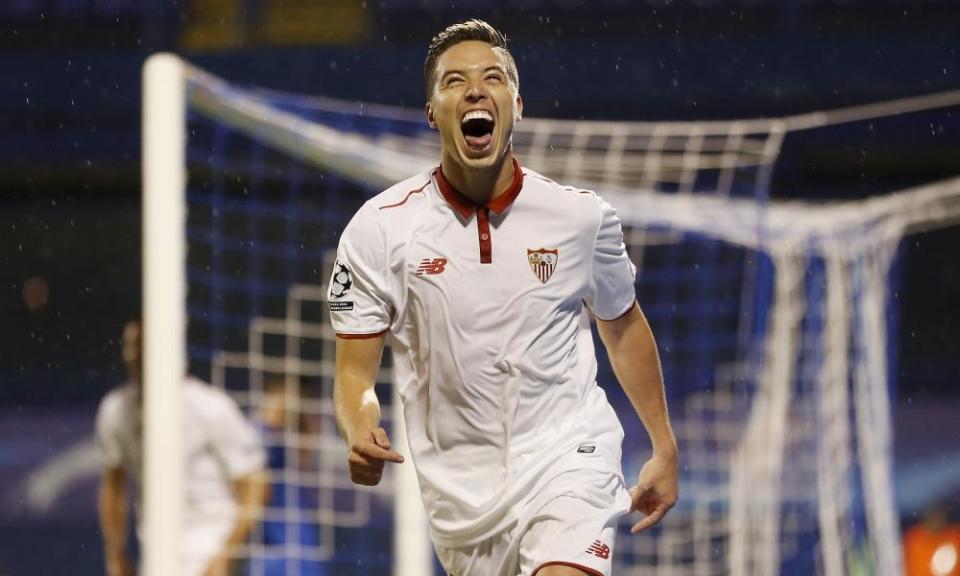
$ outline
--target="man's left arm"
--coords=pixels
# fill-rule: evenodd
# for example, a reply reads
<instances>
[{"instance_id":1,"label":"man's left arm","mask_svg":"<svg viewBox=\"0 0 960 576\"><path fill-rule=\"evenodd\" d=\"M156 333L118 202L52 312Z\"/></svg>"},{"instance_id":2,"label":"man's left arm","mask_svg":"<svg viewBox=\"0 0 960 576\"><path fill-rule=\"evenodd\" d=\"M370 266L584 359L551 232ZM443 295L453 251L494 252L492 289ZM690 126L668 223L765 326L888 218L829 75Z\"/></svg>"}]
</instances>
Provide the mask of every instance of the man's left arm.
<instances>
[{"instance_id":1,"label":"man's left arm","mask_svg":"<svg viewBox=\"0 0 960 576\"><path fill-rule=\"evenodd\" d=\"M662 373L654 336L646 319L635 301L626 313L614 320L597 320L598 332L607 352L617 378L649 434L654 454L642 467L637 484L631 491L632 503L631 512L639 511L647 515L633 526L631 532L637 533L657 523L673 506L679 497L678 476L678 446L669 421Z\"/></svg>"},{"instance_id":2,"label":"man's left arm","mask_svg":"<svg viewBox=\"0 0 960 576\"><path fill-rule=\"evenodd\" d=\"M232 480L231 486L237 506L237 515L232 529L220 552L211 562L205 572L205 576L228 576L230 572L232 550L246 541L247 537L260 517L269 495L269 488L266 471L258 470Z\"/></svg>"}]
</instances>

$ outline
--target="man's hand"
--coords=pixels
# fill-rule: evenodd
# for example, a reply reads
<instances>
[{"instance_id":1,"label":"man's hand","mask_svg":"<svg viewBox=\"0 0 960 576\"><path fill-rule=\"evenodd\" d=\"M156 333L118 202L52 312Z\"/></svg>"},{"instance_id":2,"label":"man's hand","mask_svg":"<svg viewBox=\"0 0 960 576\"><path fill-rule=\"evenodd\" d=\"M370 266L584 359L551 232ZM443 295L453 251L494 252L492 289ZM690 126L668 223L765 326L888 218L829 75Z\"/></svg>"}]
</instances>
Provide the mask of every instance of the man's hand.
<instances>
[{"instance_id":1,"label":"man's hand","mask_svg":"<svg viewBox=\"0 0 960 576\"><path fill-rule=\"evenodd\" d=\"M349 448L348 461L352 481L357 484L372 486L376 485L380 482L385 461L400 463L404 461L403 455L391 450L390 442L383 428L377 427L366 433L358 433L354 438Z\"/></svg>"},{"instance_id":2,"label":"man's hand","mask_svg":"<svg viewBox=\"0 0 960 576\"><path fill-rule=\"evenodd\" d=\"M675 504L679 496L678 479L678 468L676 456L664 457L655 455L646 462L639 473L638 484L630 490L632 502L630 512L638 511L647 515L631 528L631 533L635 534L652 526L661 520L664 516Z\"/></svg>"}]
</instances>

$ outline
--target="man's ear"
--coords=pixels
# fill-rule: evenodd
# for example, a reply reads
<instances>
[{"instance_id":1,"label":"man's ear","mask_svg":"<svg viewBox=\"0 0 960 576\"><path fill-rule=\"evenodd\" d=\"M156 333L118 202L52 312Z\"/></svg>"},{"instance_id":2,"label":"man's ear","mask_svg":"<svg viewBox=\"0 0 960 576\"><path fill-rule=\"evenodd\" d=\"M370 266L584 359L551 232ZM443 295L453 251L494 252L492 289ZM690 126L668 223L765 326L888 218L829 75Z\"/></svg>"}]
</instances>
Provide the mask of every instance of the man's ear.
<instances>
[{"instance_id":1,"label":"man's ear","mask_svg":"<svg viewBox=\"0 0 960 576\"><path fill-rule=\"evenodd\" d=\"M425 113L427 121L429 127L433 129L437 129L437 127L432 108L431 104L428 101L425 106Z\"/></svg>"},{"instance_id":2,"label":"man's ear","mask_svg":"<svg viewBox=\"0 0 960 576\"><path fill-rule=\"evenodd\" d=\"M522 118L523 112L523 103L522 98L518 93L516 97L516 105L517 111L516 120L518 121Z\"/></svg>"}]
</instances>

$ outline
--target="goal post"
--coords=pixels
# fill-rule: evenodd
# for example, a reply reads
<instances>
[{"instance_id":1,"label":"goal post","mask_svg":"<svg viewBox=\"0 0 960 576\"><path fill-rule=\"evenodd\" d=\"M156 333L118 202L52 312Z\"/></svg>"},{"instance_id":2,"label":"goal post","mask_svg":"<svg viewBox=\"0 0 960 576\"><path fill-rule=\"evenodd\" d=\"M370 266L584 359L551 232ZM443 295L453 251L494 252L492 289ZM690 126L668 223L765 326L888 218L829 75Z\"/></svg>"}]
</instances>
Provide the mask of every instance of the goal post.
<instances>
[{"instance_id":1,"label":"goal post","mask_svg":"<svg viewBox=\"0 0 960 576\"><path fill-rule=\"evenodd\" d=\"M143 69L143 162L142 166L143 284L144 397L143 404L143 538L141 570L145 576L165 576L179 573L182 492L181 419L181 385L186 369L186 285L185 276L186 238L184 231L186 220L186 84L183 63L174 55L158 54L149 58Z\"/></svg>"}]
</instances>

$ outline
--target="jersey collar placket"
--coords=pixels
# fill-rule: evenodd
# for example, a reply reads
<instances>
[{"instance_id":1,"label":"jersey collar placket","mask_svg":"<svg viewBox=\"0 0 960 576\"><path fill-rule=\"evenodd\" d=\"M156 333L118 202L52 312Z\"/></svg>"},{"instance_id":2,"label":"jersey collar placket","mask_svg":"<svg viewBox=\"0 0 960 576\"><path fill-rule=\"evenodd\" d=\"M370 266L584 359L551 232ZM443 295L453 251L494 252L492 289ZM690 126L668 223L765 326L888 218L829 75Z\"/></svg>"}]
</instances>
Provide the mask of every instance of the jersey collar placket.
<instances>
[{"instance_id":1,"label":"jersey collar placket","mask_svg":"<svg viewBox=\"0 0 960 576\"><path fill-rule=\"evenodd\" d=\"M504 193L484 205L478 205L455 189L443 175L442 167L438 167L434 172L434 176L437 187L448 204L466 221L470 220L471 215L476 214L480 262L484 264L492 263L492 235L490 226L489 215L490 209L499 215L503 214L517 197L522 187L523 176L520 164L517 160L513 158L514 176L510 186Z\"/></svg>"}]
</instances>

